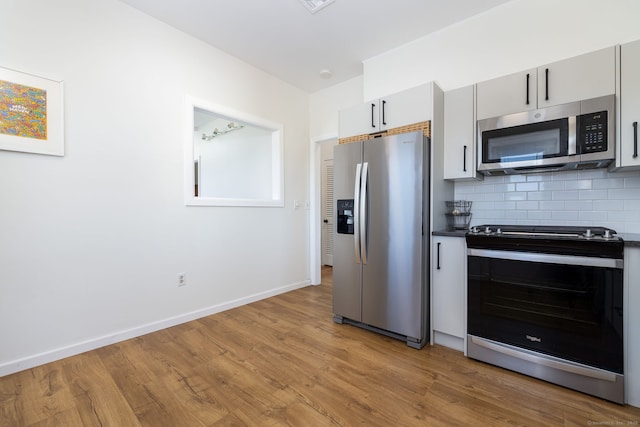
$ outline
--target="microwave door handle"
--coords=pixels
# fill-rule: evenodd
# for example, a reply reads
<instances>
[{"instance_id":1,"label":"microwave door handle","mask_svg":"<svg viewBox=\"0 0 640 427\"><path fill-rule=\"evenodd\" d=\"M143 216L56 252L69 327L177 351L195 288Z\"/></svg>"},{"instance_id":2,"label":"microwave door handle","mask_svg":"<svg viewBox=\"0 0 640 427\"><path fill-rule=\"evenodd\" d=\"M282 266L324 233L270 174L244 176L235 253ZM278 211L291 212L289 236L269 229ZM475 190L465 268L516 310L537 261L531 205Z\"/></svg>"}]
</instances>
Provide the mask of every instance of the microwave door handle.
<instances>
[{"instance_id":1,"label":"microwave door handle","mask_svg":"<svg viewBox=\"0 0 640 427\"><path fill-rule=\"evenodd\" d=\"M529 93L530 87L530 75L528 72L526 75L526 105L529 105L530 103Z\"/></svg>"},{"instance_id":2,"label":"microwave door handle","mask_svg":"<svg viewBox=\"0 0 640 427\"><path fill-rule=\"evenodd\" d=\"M570 116L568 119L568 154L573 155L577 154L578 143L577 138L577 116Z\"/></svg>"},{"instance_id":3,"label":"microwave door handle","mask_svg":"<svg viewBox=\"0 0 640 427\"><path fill-rule=\"evenodd\" d=\"M355 179L354 194L354 210L353 214L354 222L354 245L356 262L359 264L361 263L360 245L360 215L359 209L361 186L361 176L362 164L358 163L356 167Z\"/></svg>"}]
</instances>

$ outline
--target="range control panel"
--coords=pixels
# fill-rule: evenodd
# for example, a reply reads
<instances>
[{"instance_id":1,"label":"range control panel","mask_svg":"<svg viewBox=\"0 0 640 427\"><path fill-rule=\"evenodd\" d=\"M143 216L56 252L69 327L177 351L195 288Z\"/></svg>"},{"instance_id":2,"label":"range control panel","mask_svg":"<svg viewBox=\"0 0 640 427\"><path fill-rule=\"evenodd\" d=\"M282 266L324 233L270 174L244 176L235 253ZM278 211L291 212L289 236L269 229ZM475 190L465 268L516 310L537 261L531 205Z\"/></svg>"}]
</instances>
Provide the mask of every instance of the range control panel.
<instances>
[{"instance_id":1,"label":"range control panel","mask_svg":"<svg viewBox=\"0 0 640 427\"><path fill-rule=\"evenodd\" d=\"M596 152L607 151L608 147L607 135L608 135L607 117L608 113L607 110L595 113L591 113L578 116L577 123L577 152L580 154L586 154Z\"/></svg>"}]
</instances>

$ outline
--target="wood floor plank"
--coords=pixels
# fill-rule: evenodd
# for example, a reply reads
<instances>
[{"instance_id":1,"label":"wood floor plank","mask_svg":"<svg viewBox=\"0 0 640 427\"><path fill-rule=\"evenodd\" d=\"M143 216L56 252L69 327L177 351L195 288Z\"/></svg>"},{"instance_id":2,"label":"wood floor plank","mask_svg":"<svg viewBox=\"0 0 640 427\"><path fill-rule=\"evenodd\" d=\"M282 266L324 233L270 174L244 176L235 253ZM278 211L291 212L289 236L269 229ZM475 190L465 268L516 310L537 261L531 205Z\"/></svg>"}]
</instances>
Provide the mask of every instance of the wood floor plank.
<instances>
[{"instance_id":1,"label":"wood floor plank","mask_svg":"<svg viewBox=\"0 0 640 427\"><path fill-rule=\"evenodd\" d=\"M464 357L462 353L436 345L417 350L408 347L405 343L349 325L339 325L332 321L331 269L323 269L323 285L308 287L56 362L0 378L0 426L154 426L371 426L530 425L543 426L640 425L640 409L612 403Z\"/></svg>"}]
</instances>

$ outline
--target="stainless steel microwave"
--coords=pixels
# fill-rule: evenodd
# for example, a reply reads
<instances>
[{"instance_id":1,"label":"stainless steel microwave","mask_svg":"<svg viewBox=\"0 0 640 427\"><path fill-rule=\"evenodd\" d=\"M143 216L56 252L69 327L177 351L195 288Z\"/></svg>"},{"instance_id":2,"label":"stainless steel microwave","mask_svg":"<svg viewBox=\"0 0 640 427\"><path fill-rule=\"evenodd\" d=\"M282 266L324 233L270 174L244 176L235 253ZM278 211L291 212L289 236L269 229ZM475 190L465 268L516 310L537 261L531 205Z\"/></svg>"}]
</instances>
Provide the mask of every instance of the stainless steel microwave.
<instances>
[{"instance_id":1,"label":"stainless steel microwave","mask_svg":"<svg viewBox=\"0 0 640 427\"><path fill-rule=\"evenodd\" d=\"M615 95L607 96L493 118L478 120L478 171L486 175L496 175L606 167L615 159L615 118L614 113Z\"/></svg>"}]
</instances>

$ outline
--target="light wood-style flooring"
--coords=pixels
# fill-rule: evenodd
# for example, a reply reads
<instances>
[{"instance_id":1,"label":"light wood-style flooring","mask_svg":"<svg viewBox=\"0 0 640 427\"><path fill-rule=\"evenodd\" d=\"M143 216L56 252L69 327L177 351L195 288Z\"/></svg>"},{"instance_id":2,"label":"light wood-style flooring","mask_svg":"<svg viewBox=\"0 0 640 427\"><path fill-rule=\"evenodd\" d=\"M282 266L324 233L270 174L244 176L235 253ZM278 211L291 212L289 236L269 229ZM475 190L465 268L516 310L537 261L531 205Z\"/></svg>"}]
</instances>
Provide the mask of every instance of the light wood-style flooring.
<instances>
[{"instance_id":1,"label":"light wood-style flooring","mask_svg":"<svg viewBox=\"0 0 640 427\"><path fill-rule=\"evenodd\" d=\"M333 324L331 304L331 270L324 268L322 286L311 286L161 331L0 378L0 426L318 426L387 426L512 425L543 426L640 425L640 408L619 405L465 358L461 353L437 345L415 350L398 341L353 326Z\"/></svg>"}]
</instances>

